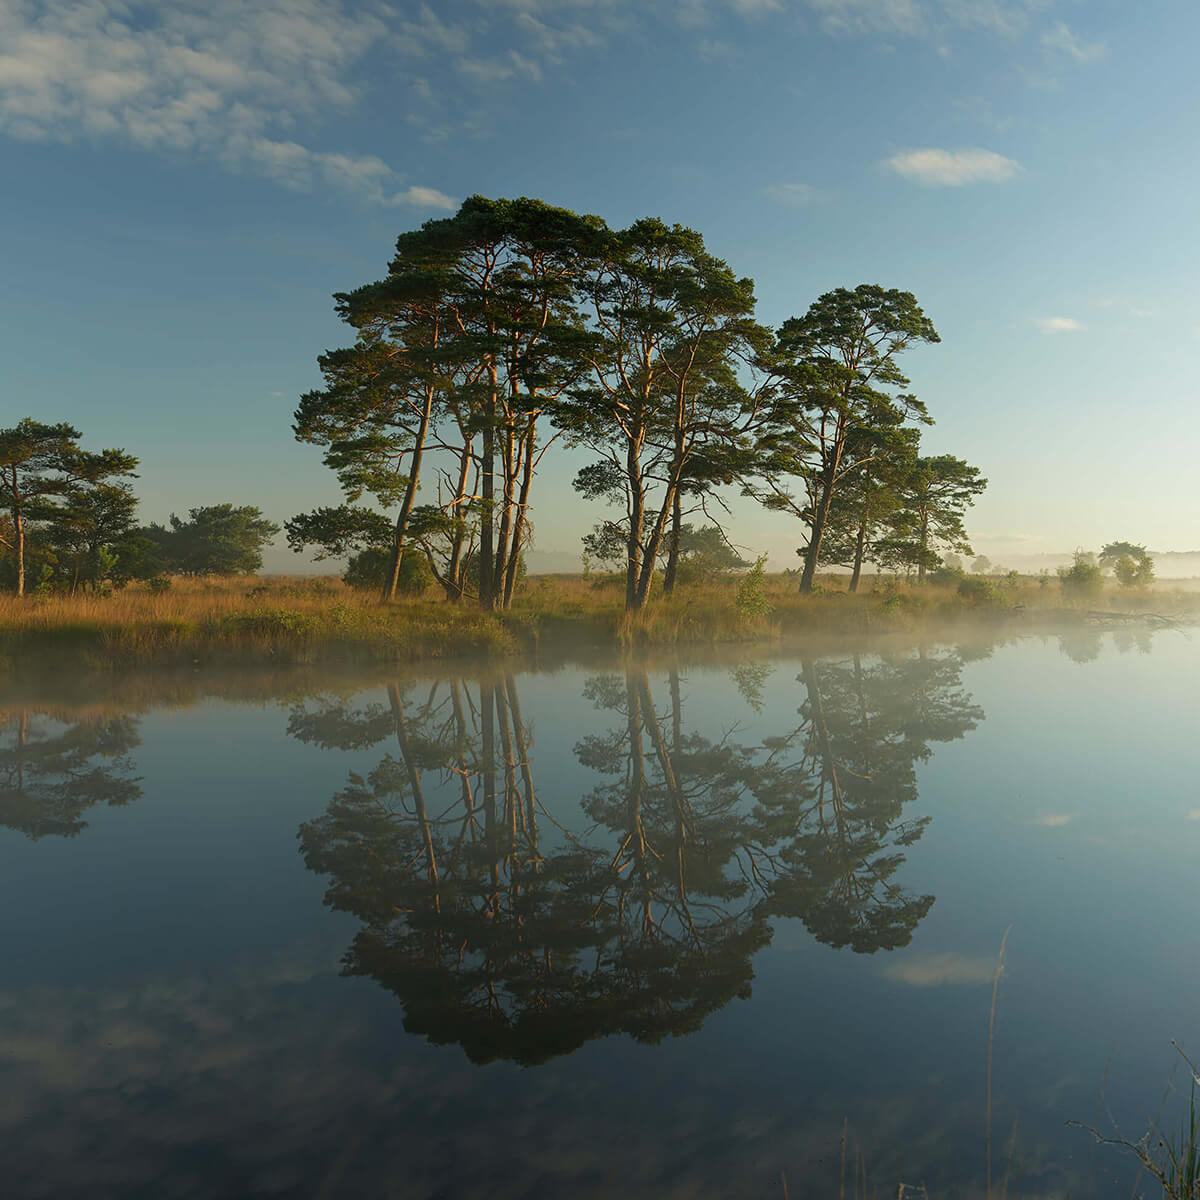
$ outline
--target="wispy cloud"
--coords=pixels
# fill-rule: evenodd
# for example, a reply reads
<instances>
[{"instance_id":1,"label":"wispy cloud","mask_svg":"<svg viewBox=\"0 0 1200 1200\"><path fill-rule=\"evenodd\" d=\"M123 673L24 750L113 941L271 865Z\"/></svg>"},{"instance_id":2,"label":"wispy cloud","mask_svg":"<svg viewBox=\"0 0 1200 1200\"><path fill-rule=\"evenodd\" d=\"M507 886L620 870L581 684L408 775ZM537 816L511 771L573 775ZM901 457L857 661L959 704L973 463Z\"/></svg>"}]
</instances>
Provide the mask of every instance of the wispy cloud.
<instances>
[{"instance_id":1,"label":"wispy cloud","mask_svg":"<svg viewBox=\"0 0 1200 1200\"><path fill-rule=\"evenodd\" d=\"M1107 48L1102 42L1082 40L1063 22L1058 22L1042 34L1041 43L1043 49L1054 54L1060 54L1080 64L1085 64L1103 59L1107 54Z\"/></svg>"},{"instance_id":2,"label":"wispy cloud","mask_svg":"<svg viewBox=\"0 0 1200 1200\"><path fill-rule=\"evenodd\" d=\"M970 957L952 953L941 953L903 959L885 966L880 973L886 978L912 986L923 988L953 985L977 985L992 982L996 968L995 960L983 957Z\"/></svg>"},{"instance_id":3,"label":"wispy cloud","mask_svg":"<svg viewBox=\"0 0 1200 1200\"><path fill-rule=\"evenodd\" d=\"M768 186L765 190L766 197L775 203L782 205L796 205L806 203L816 196L816 190L808 184L796 182L775 184Z\"/></svg>"},{"instance_id":4,"label":"wispy cloud","mask_svg":"<svg viewBox=\"0 0 1200 1200\"><path fill-rule=\"evenodd\" d=\"M318 0L209 0L185 0L132 12L122 0L94 0L86 4L49 0L40 4L0 4L0 134L32 141L113 141L147 150L197 154L260 174L291 188L333 187L382 203L399 194L414 204L420 194L441 195L416 185L400 192L401 177L377 156L315 149L296 139L297 124L352 111L360 97L353 71L389 31L382 17L371 11ZM456 40L426 8L417 20L427 38L444 49Z\"/></svg>"},{"instance_id":5,"label":"wispy cloud","mask_svg":"<svg viewBox=\"0 0 1200 1200\"><path fill-rule=\"evenodd\" d=\"M463 56L456 61L457 69L477 84L490 85L514 78L524 78L533 82L540 82L543 76L542 69L537 61L515 50L510 50L506 53L472 58Z\"/></svg>"},{"instance_id":6,"label":"wispy cloud","mask_svg":"<svg viewBox=\"0 0 1200 1200\"><path fill-rule=\"evenodd\" d=\"M901 152L887 159L885 165L898 174L927 186L959 186L982 182L1003 182L1015 177L1021 166L1015 161L990 150L978 149L948 150L936 148L924 148Z\"/></svg>"},{"instance_id":7,"label":"wispy cloud","mask_svg":"<svg viewBox=\"0 0 1200 1200\"><path fill-rule=\"evenodd\" d=\"M1034 319L1036 325L1044 334L1054 334L1078 332L1083 332L1087 328L1083 323L1074 318L1061 316L1041 317Z\"/></svg>"},{"instance_id":8,"label":"wispy cloud","mask_svg":"<svg viewBox=\"0 0 1200 1200\"><path fill-rule=\"evenodd\" d=\"M1035 824L1043 827L1052 828L1062 827L1068 824L1072 819L1072 814L1043 814L1035 818Z\"/></svg>"},{"instance_id":9,"label":"wispy cloud","mask_svg":"<svg viewBox=\"0 0 1200 1200\"><path fill-rule=\"evenodd\" d=\"M838 33L879 33L916 34L926 25L924 13L915 0L806 0L806 5L816 13L827 31Z\"/></svg>"}]
</instances>

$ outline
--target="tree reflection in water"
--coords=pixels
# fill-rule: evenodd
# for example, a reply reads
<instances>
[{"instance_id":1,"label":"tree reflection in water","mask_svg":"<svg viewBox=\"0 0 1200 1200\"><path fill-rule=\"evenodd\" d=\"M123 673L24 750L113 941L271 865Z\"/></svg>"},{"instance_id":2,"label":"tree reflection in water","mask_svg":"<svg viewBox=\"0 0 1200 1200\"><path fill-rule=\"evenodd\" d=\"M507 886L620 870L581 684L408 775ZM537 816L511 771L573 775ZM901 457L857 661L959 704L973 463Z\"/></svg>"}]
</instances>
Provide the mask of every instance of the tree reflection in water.
<instances>
[{"instance_id":1,"label":"tree reflection in water","mask_svg":"<svg viewBox=\"0 0 1200 1200\"><path fill-rule=\"evenodd\" d=\"M138 719L128 714L99 713L83 716L21 707L0 711L0 824L36 840L49 836L73 837L87 827L84 814L96 804L125 805L143 795L128 755L140 742Z\"/></svg>"},{"instance_id":2,"label":"tree reflection in water","mask_svg":"<svg viewBox=\"0 0 1200 1200\"><path fill-rule=\"evenodd\" d=\"M438 1043L458 1043L478 1063L500 1058L535 1064L615 1032L646 1042L697 1030L708 1014L750 991L753 955L770 941L772 917L798 917L818 940L863 954L904 946L934 898L910 893L894 881L906 848L920 837L928 818L906 819L903 810L917 799L916 764L931 755L931 744L961 737L983 717L960 686L961 656L945 651L893 660L804 660L798 724L788 732L753 744L686 731L682 677L670 670L657 699L645 668L589 678L584 694L612 725L577 742L576 759L602 778L580 799L580 817L566 826L541 802L534 780L531 727L522 716L514 675L387 689L387 703L352 709L343 704L292 711L288 731L302 740L351 750L391 741L391 750L367 776L352 775L321 817L300 827L306 865L330 878L325 901L362 921L344 960L345 974L372 976L401 999L407 1029ZM734 678L753 707L765 681L765 671L741 669Z\"/></svg>"}]
</instances>

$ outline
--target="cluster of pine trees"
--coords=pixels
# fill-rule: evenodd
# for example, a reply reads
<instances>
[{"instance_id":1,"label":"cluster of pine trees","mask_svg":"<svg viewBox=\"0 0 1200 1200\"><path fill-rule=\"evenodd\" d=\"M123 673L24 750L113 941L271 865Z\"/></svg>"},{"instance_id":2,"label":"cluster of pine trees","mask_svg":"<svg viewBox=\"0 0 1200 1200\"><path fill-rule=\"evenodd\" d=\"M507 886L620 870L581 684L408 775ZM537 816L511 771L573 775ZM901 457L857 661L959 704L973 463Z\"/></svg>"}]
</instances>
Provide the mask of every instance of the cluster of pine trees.
<instances>
[{"instance_id":1,"label":"cluster of pine trees","mask_svg":"<svg viewBox=\"0 0 1200 1200\"><path fill-rule=\"evenodd\" d=\"M940 338L911 293L869 285L831 290L775 330L755 320L754 283L708 252L698 231L647 217L623 229L533 199L493 200L475 196L454 215L401 235L386 278L335 297L338 314L355 330L355 344L319 356L325 386L303 396L293 419L296 438L321 446L345 496L344 503L295 516L285 526L291 547L351 559L347 578L378 584L386 600L408 579L434 578L451 601L473 596L485 608L507 608L523 570L537 468L553 445L584 448L591 457L573 481L578 493L612 506L585 541L585 553L624 568L626 608L643 609L658 578L666 591L699 568L743 565L718 523L696 528L687 517L720 508L729 488L796 517L802 534L800 590L810 591L819 565L849 565L855 589L865 565L924 574L946 550L969 551L962 515L986 484L978 469L953 456L922 457L919 430L932 421L898 366L905 349ZM74 427L27 420L0 432L0 574L13 591L97 589L166 574L221 574L256 570L264 543L279 530L255 508L216 504L161 525L138 526L131 483L138 461L123 450L85 451Z\"/></svg>"},{"instance_id":2,"label":"cluster of pine trees","mask_svg":"<svg viewBox=\"0 0 1200 1200\"><path fill-rule=\"evenodd\" d=\"M961 517L986 482L977 469L952 456L921 457L920 427L932 421L898 366L907 347L940 339L911 293L869 285L831 291L775 330L755 320L754 284L707 251L697 231L647 218L622 229L533 199L493 200L475 196L454 215L401 235L386 278L335 297L338 313L356 332L355 344L320 356L325 386L304 396L294 416L296 438L323 447L346 502L295 517L285 525L292 548L352 559L352 571L374 565L386 600L418 557L453 601L471 594L487 609L509 606L530 534L536 468L554 443L587 449L593 458L574 479L577 492L615 506L584 543L586 551L623 565L627 609L644 608L659 570L666 591L675 585L689 527L683 518L720 502L719 489L737 488L769 508L793 513L803 530L801 590L811 591L819 564L848 564L854 588L865 564L924 573L946 549L969 551Z\"/></svg>"}]
</instances>

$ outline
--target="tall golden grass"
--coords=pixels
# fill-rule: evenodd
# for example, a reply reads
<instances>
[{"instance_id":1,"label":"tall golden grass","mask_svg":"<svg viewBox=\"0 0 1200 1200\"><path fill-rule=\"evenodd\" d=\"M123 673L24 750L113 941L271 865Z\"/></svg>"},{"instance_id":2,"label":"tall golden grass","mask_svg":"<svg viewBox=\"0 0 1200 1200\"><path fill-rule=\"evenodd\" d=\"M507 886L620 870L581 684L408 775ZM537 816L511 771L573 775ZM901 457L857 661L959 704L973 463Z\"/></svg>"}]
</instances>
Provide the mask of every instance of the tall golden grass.
<instances>
[{"instance_id":1,"label":"tall golden grass","mask_svg":"<svg viewBox=\"0 0 1200 1200\"><path fill-rule=\"evenodd\" d=\"M625 614L622 579L611 576L535 576L526 580L509 612L484 613L470 604L452 605L432 593L381 605L373 594L355 590L330 577L242 577L178 581L164 593L135 584L106 596L0 597L0 667L15 669L27 664L106 668L126 663L309 663L329 661L396 662L474 655L506 655L548 647L676 646L779 640L807 632L853 634L922 629L985 616L993 618L1021 607L1063 606L1057 587L1046 589L1031 581L966 596L954 588L867 579L859 592L849 596L838 578L824 579L812 595L800 596L793 577L768 576L762 585L768 611L750 615L738 602L738 579L681 586L672 596L656 596L643 613Z\"/></svg>"}]
</instances>

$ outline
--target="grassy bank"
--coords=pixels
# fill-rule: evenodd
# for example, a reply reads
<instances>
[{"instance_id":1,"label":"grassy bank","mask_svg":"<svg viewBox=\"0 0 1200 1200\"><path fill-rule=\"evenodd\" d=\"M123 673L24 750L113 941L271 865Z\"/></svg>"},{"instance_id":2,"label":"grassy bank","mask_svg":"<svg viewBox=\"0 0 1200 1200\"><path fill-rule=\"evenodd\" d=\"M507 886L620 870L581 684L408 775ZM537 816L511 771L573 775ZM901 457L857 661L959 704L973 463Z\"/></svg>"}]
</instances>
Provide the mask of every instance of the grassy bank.
<instances>
[{"instance_id":1,"label":"grassy bank","mask_svg":"<svg viewBox=\"0 0 1200 1200\"><path fill-rule=\"evenodd\" d=\"M830 579L809 596L800 596L793 577L766 577L758 610L739 602L737 579L692 586L653 601L648 611L631 618L624 613L621 581L612 577L542 576L527 580L509 613L484 613L470 605L452 605L434 597L405 598L383 607L374 597L329 578L239 578L179 582L163 593L134 585L108 596L0 598L0 669L14 671L29 663L105 669L124 664L407 662L463 656L499 656L631 646L696 646L746 642L782 642L814 633L869 634L1011 620L1037 613L1048 621L1081 621L1097 611L1149 611L1177 615L1193 612L1200 596L1160 591L1136 597L1114 593L1065 604L1057 587L1048 589L1030 581L962 593L958 588L873 582L852 596Z\"/></svg>"}]
</instances>

